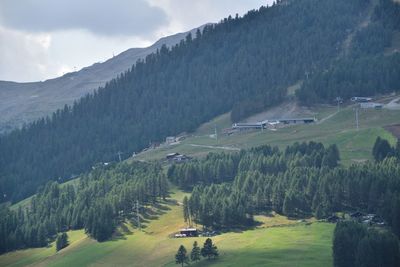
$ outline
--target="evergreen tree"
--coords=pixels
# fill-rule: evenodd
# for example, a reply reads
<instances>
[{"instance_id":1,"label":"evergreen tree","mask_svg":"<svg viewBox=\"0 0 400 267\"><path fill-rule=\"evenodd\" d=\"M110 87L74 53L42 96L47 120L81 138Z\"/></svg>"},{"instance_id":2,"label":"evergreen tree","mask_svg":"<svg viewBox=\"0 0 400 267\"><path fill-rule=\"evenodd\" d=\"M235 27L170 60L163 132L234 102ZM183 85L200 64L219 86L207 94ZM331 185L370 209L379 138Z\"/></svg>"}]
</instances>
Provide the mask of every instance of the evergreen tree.
<instances>
[{"instance_id":1,"label":"evergreen tree","mask_svg":"<svg viewBox=\"0 0 400 267\"><path fill-rule=\"evenodd\" d=\"M188 264L189 258L188 260L187 252L184 246L182 245L181 245L178 250L177 254L175 256L176 264L181 264L182 267L185 265L183 264Z\"/></svg>"},{"instance_id":2,"label":"evergreen tree","mask_svg":"<svg viewBox=\"0 0 400 267\"><path fill-rule=\"evenodd\" d=\"M186 195L183 200L183 212L184 222L188 222L190 225L190 213L188 197Z\"/></svg>"},{"instance_id":3,"label":"evergreen tree","mask_svg":"<svg viewBox=\"0 0 400 267\"><path fill-rule=\"evenodd\" d=\"M59 251L64 248L68 246L69 245L68 241L68 237L67 233L63 232L63 233L58 235L56 241L56 250Z\"/></svg>"},{"instance_id":4,"label":"evergreen tree","mask_svg":"<svg viewBox=\"0 0 400 267\"><path fill-rule=\"evenodd\" d=\"M334 267L351 267L355 266L356 262L356 255L359 242L366 236L367 232L364 226L354 222L341 222L336 225L334 232L333 247L333 251Z\"/></svg>"},{"instance_id":5,"label":"evergreen tree","mask_svg":"<svg viewBox=\"0 0 400 267\"><path fill-rule=\"evenodd\" d=\"M381 232L371 229L368 234L360 241L357 247L357 252L355 256L355 267L374 267L378 266L391 267L396 267L400 266L399 241L394 235L389 233L385 231Z\"/></svg>"},{"instance_id":6,"label":"evergreen tree","mask_svg":"<svg viewBox=\"0 0 400 267\"><path fill-rule=\"evenodd\" d=\"M375 160L377 161L381 161L387 157L387 156L392 154L392 149L388 141L379 137L378 136L373 147L373 151L372 152Z\"/></svg>"},{"instance_id":7,"label":"evergreen tree","mask_svg":"<svg viewBox=\"0 0 400 267\"><path fill-rule=\"evenodd\" d=\"M200 259L201 254L200 247L199 249L198 244L196 240L193 244L193 246L190 256L191 261L196 262L200 260L201 258Z\"/></svg>"},{"instance_id":8,"label":"evergreen tree","mask_svg":"<svg viewBox=\"0 0 400 267\"><path fill-rule=\"evenodd\" d=\"M218 252L217 246L215 246L210 238L207 238L204 244L202 249L201 250L201 255L204 257L209 259L218 257L219 253Z\"/></svg>"}]
</instances>

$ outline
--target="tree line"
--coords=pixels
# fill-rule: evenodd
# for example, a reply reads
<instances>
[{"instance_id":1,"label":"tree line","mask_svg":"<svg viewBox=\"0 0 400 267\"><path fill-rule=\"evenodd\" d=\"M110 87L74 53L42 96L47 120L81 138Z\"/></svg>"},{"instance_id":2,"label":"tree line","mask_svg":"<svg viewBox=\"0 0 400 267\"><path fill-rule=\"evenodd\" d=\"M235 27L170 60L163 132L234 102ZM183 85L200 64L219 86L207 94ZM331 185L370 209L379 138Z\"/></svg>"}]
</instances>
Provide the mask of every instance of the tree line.
<instances>
[{"instance_id":1,"label":"tree line","mask_svg":"<svg viewBox=\"0 0 400 267\"><path fill-rule=\"evenodd\" d=\"M281 3L251 11L242 17L229 17L216 24L208 25L194 35L189 35L177 45L170 48L164 46L158 51L137 62L133 67L92 94L84 97L71 106L66 106L49 117L44 118L0 138L0 202L10 201L15 202L35 193L38 187L52 180L66 181L72 177L86 171L97 162L109 162L118 160L117 152L123 152L122 157L126 158L148 146L149 142L161 141L167 136L192 131L201 124L221 114L232 110L232 121L238 121L252 113L281 102L285 96L287 87L304 78L306 72L329 66L337 57L340 51L340 43L345 39L348 29L353 28L362 16L369 0L340 0L334 1L296 0L287 5Z\"/></svg>"},{"instance_id":2,"label":"tree line","mask_svg":"<svg viewBox=\"0 0 400 267\"><path fill-rule=\"evenodd\" d=\"M50 182L41 188L26 207L11 208L5 204L0 205L0 253L22 248L46 246L50 242L54 240L58 233L65 232L72 229L84 229L87 234L99 241L107 240L112 236L118 223L125 219L132 220L136 215L135 203L139 201L142 206L154 204L168 195L168 184L166 178L160 166L135 162L131 164L119 164L115 166L100 167L80 177L77 185L65 184L61 185L56 182ZM61 240L61 247L65 246L65 240Z\"/></svg>"}]
</instances>

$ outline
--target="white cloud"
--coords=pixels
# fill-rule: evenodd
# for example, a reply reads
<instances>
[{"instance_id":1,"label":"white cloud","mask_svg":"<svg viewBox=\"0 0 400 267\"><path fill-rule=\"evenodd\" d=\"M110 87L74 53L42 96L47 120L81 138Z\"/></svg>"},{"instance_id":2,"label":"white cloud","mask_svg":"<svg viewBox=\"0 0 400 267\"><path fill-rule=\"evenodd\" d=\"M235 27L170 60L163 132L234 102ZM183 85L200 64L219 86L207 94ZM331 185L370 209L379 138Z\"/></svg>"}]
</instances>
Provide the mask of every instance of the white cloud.
<instances>
[{"instance_id":1,"label":"white cloud","mask_svg":"<svg viewBox=\"0 0 400 267\"><path fill-rule=\"evenodd\" d=\"M273 0L209 0L147 0L153 5L162 8L168 16L170 22L167 26L162 28L163 31L166 31L170 34L179 31L186 31L204 24L218 22L222 19L227 17L230 15L234 16L237 14L242 15L252 9L256 9L263 5L272 4Z\"/></svg>"},{"instance_id":2,"label":"white cloud","mask_svg":"<svg viewBox=\"0 0 400 267\"><path fill-rule=\"evenodd\" d=\"M242 15L249 10L257 8L262 5L271 4L273 0L124 0L58 0L0 0L0 80L29 81L34 81L54 78L68 72L78 70L93 63L103 61L130 48L148 46L159 38L191 29L210 22L217 22L226 17L238 13Z\"/></svg>"},{"instance_id":3,"label":"white cloud","mask_svg":"<svg viewBox=\"0 0 400 267\"><path fill-rule=\"evenodd\" d=\"M149 36L161 26L166 23L166 15L162 9L151 5L145 0L56 0L2 0L0 3L0 22L7 27L20 30L34 32L47 32L65 30L77 30L82 29L90 31L98 35L124 35Z\"/></svg>"},{"instance_id":4,"label":"white cloud","mask_svg":"<svg viewBox=\"0 0 400 267\"><path fill-rule=\"evenodd\" d=\"M9 80L24 80L22 81L34 80L45 75L48 71L47 67L48 63L46 56L51 40L50 36L46 34L33 35L31 34L24 34L19 32L6 29L0 26L0 80L6 79Z\"/></svg>"}]
</instances>

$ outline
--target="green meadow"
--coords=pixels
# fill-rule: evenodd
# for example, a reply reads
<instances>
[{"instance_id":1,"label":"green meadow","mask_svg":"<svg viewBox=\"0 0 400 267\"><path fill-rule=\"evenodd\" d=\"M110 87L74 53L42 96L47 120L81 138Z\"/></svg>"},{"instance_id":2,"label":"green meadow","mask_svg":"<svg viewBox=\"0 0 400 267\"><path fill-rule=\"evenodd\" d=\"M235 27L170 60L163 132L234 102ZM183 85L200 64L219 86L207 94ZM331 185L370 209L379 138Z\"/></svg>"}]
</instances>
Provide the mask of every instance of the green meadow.
<instances>
[{"instance_id":1,"label":"green meadow","mask_svg":"<svg viewBox=\"0 0 400 267\"><path fill-rule=\"evenodd\" d=\"M164 208L160 211L158 219L149 221L141 231L133 227L128 223L123 224L119 229L120 234L115 236L112 240L100 243L89 238L82 230L68 232L70 243L68 247L56 253L53 243L49 248L28 249L9 253L0 256L0 266L116 266L176 266L174 256L178 248L182 243L189 251L195 239L201 245L205 242L205 237L177 239L170 236L184 226L181 202L186 193L175 189L169 200L163 204ZM332 266L331 243L334 224L316 222L310 219L308 223L291 220L276 214L268 216L255 216L260 224L253 229L243 230L225 233L212 238L218 247L221 256L216 260L204 260L191 266L301 266L307 267L318 266Z\"/></svg>"}]
</instances>

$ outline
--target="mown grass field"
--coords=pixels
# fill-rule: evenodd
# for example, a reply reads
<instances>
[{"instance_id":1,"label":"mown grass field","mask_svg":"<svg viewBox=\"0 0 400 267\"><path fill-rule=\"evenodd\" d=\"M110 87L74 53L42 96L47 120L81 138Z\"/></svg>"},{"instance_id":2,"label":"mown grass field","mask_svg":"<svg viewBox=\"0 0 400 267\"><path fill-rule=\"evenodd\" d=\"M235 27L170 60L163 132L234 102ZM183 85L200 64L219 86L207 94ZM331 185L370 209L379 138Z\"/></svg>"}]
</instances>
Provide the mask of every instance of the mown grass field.
<instances>
[{"instance_id":1,"label":"mown grass field","mask_svg":"<svg viewBox=\"0 0 400 267\"><path fill-rule=\"evenodd\" d=\"M185 226L182 216L182 207L170 201L165 210L157 220L150 221L143 230L139 231L127 224L124 228L119 230L125 234L106 242L100 243L88 238L82 230L69 232L70 246L56 254L54 244L48 248L29 249L10 253L0 256L0 266L138 266L176 266L174 256L178 248L182 244L189 250L196 239L200 244L204 243L205 238L196 238L176 239L168 237L180 228ZM254 229L223 234L212 238L220 250L220 259L210 261L204 260L191 266L300 266L308 267L317 266L332 266L331 242L334 225L332 224L313 222L310 226L278 215L272 217L260 216L255 217L261 224ZM176 190L170 197L179 203L186 193Z\"/></svg>"},{"instance_id":2,"label":"mown grass field","mask_svg":"<svg viewBox=\"0 0 400 267\"><path fill-rule=\"evenodd\" d=\"M164 145L159 148L146 151L138 155L135 159L140 160L157 160L164 159L167 153L176 152L196 157L200 157L205 155L210 152L226 151L224 152L234 151L225 148L240 149L253 147L266 144L275 145L283 149L294 142L313 141L321 142L326 145L333 144L337 144L341 154L342 164L346 165L372 159L371 151L376 138L380 136L395 144L396 140L392 134L383 129L383 127L389 125L400 122L400 110L377 110L373 109L369 110L360 110L359 117L359 129L356 130L354 106L349 106L342 108L338 112L336 107L328 106L322 106L311 110L319 121L318 123L310 125L294 125L278 129L275 131L269 130L259 131L246 131L228 136L221 133L223 129L230 127L231 123L229 118L229 114L225 114L216 118L212 121L203 125L193 134L178 144L174 145ZM216 126L220 133L217 140L209 135L212 135Z\"/></svg>"}]
</instances>

